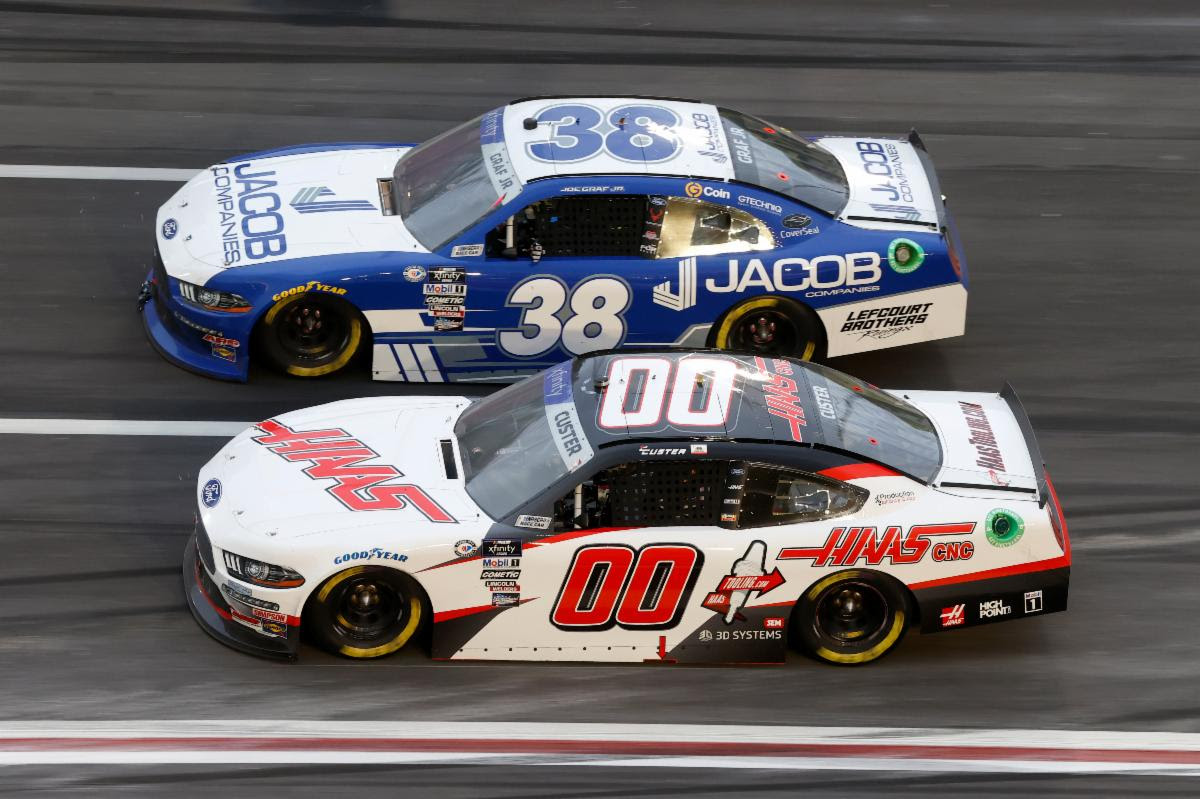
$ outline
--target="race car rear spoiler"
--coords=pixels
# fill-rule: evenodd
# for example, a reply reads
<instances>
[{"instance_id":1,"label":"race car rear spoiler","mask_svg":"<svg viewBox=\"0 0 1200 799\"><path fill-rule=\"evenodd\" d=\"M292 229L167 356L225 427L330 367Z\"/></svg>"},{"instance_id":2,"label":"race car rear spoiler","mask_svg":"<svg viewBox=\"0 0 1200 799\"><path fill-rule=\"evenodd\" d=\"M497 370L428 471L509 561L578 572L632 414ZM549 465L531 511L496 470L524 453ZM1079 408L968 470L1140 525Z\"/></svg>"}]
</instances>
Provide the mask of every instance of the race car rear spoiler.
<instances>
[{"instance_id":1,"label":"race car rear spoiler","mask_svg":"<svg viewBox=\"0 0 1200 799\"><path fill-rule=\"evenodd\" d=\"M1006 403L1016 421L1024 439L1032 465L1037 486L1037 496L1039 508L1044 507L1049 496L1049 490L1044 462L1037 439L1030 420L1012 384L1006 381L1000 395Z\"/></svg>"}]
</instances>

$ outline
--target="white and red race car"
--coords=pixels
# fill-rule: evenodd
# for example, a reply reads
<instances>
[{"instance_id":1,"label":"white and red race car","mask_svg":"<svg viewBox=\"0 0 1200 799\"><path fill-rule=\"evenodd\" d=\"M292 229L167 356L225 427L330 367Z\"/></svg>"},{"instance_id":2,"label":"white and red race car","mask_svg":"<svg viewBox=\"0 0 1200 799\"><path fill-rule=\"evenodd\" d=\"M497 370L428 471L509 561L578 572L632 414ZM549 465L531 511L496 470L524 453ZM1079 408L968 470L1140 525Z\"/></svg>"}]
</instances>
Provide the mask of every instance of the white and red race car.
<instances>
[{"instance_id":1,"label":"white and red race car","mask_svg":"<svg viewBox=\"0 0 1200 799\"><path fill-rule=\"evenodd\" d=\"M825 662L869 663L892 649L912 624L931 632L1066 610L1070 562L1067 529L1027 417L1010 387L999 394L881 390L828 368L799 361L714 351L640 350L597 354L565 362L486 398L374 398L344 401L281 415L238 434L199 473L197 532L186 548L184 576L190 607L203 628L226 644L251 653L295 658L303 629L314 643L347 656L365 658L393 653L427 629L435 659L779 663L791 644Z\"/></svg>"}]
</instances>

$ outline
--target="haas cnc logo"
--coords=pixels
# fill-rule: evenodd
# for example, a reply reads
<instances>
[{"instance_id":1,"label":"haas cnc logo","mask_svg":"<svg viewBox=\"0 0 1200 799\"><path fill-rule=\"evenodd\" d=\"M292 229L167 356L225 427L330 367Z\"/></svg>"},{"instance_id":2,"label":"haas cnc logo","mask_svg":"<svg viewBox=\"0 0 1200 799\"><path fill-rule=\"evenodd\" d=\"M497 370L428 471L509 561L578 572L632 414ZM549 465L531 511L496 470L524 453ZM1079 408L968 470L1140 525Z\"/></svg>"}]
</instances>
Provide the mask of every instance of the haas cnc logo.
<instances>
[{"instance_id":1,"label":"haas cnc logo","mask_svg":"<svg viewBox=\"0 0 1200 799\"><path fill-rule=\"evenodd\" d=\"M367 464L363 462L379 458L378 453L342 429L295 430L272 419L259 423L257 427L263 434L251 438L286 461L310 463L302 472L311 479L335 481L325 490L351 511L391 510L402 509L411 504L432 522L456 523L456 519L441 507L418 486L391 482L404 476L396 467L385 464Z\"/></svg>"},{"instance_id":2,"label":"haas cnc logo","mask_svg":"<svg viewBox=\"0 0 1200 799\"><path fill-rule=\"evenodd\" d=\"M940 615L941 626L944 628L949 627L962 626L965 622L965 604L956 604L956 605L942 609Z\"/></svg>"}]
</instances>

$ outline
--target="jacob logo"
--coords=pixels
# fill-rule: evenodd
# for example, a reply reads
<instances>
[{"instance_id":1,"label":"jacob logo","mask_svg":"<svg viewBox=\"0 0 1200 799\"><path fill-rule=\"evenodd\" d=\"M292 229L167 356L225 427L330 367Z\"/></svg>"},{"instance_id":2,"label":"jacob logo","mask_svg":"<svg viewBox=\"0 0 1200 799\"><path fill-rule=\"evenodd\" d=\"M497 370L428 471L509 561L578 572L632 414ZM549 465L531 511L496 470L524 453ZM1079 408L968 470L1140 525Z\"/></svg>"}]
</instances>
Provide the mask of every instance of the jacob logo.
<instances>
[{"instance_id":1,"label":"jacob logo","mask_svg":"<svg viewBox=\"0 0 1200 799\"><path fill-rule=\"evenodd\" d=\"M322 212L359 211L375 211L375 206L368 200L321 200L322 197L333 197L335 192L324 186L301 188L290 202L290 206L300 213L304 214Z\"/></svg>"},{"instance_id":2,"label":"jacob logo","mask_svg":"<svg viewBox=\"0 0 1200 799\"><path fill-rule=\"evenodd\" d=\"M910 205L888 204L881 204L871 203L870 207L877 212L885 214L892 214L898 219L909 221L918 221L921 217L920 211Z\"/></svg>"},{"instance_id":3,"label":"jacob logo","mask_svg":"<svg viewBox=\"0 0 1200 799\"><path fill-rule=\"evenodd\" d=\"M679 288L678 292L672 291L670 279L653 287L653 303L678 311L685 310L695 306L697 301L696 296L697 269L695 256L680 261L678 267L678 278Z\"/></svg>"}]
</instances>

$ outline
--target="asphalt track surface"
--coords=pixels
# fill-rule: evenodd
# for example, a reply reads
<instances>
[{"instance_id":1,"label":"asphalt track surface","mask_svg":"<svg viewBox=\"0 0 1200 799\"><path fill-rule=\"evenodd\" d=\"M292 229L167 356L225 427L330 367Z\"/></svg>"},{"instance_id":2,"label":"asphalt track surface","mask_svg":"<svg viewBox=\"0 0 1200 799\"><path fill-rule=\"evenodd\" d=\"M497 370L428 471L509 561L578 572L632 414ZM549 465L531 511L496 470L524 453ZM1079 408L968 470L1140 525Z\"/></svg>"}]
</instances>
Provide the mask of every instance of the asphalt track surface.
<instances>
[{"instance_id":1,"label":"asphalt track surface","mask_svg":"<svg viewBox=\"0 0 1200 799\"><path fill-rule=\"evenodd\" d=\"M306 718L348 720L437 720L514 721L804 724L1200 731L1200 587L1199 350L1194 319L1200 298L1194 240L1200 225L1200 11L1190 2L847 3L575 2L512 10L490 2L441 3L190 0L175 2L0 2L0 163L199 168L235 153L315 140L420 140L518 95L595 93L694 96L749 111L801 131L899 133L917 126L933 155L965 243L972 286L966 337L837 361L833 365L887 387L987 390L1011 379L1030 411L1074 536L1070 612L938 636L911 635L894 655L866 669L825 668L798 657L782 668L681 668L430 663L418 652L369 663L348 663L307 647L295 666L263 662L218 646L194 625L184 605L178 570L192 515L195 476L221 439L6 435L0 439L0 717L6 720ZM132 300L151 257L153 211L175 188L167 182L0 179L0 417L250 420L329 400L398 391L359 372L320 383L299 382L256 369L248 385L221 384L168 366L146 343ZM455 796L646 796L786 795L803 786L842 796L956 794L1195 795L1195 780L1163 777L1024 776L481 766L263 767L12 767L0 770L0 791L149 795L286 789L290 795L327 795L348 787Z\"/></svg>"}]
</instances>

